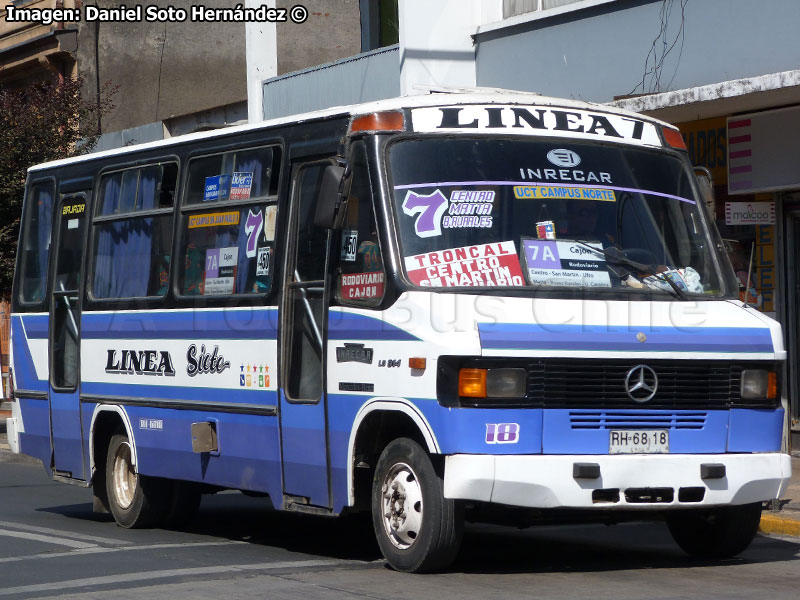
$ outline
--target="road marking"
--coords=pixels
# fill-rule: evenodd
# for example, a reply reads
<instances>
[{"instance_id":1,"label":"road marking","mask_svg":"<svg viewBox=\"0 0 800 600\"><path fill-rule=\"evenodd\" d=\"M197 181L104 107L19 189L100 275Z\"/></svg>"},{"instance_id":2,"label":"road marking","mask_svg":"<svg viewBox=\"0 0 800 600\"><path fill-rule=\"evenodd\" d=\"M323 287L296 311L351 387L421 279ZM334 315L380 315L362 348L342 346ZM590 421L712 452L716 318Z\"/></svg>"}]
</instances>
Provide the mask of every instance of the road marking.
<instances>
[{"instance_id":1,"label":"road marking","mask_svg":"<svg viewBox=\"0 0 800 600\"><path fill-rule=\"evenodd\" d=\"M79 549L96 548L98 545L67 539L26 532L15 531L4 529L0 529L0 536L20 538L56 545L66 546Z\"/></svg>"},{"instance_id":2,"label":"road marking","mask_svg":"<svg viewBox=\"0 0 800 600\"><path fill-rule=\"evenodd\" d=\"M29 593L71 589L124 583L129 582L140 583L152 580L192 576L200 576L207 580L208 575L239 572L244 571L269 571L285 569L295 569L334 566L348 566L367 565L370 563L359 561L330 559L332 560L321 560L289 561L243 565L212 566L195 568L173 569L158 571L150 571L89 578L13 587L0 589L0 596Z\"/></svg>"},{"instance_id":3,"label":"road marking","mask_svg":"<svg viewBox=\"0 0 800 600\"><path fill-rule=\"evenodd\" d=\"M0 521L0 527L40 533L61 537L72 538L89 542L93 542L112 545L126 545L134 543L128 541L104 537L92 536L74 532L65 531L13 522Z\"/></svg>"},{"instance_id":4,"label":"road marking","mask_svg":"<svg viewBox=\"0 0 800 600\"><path fill-rule=\"evenodd\" d=\"M19 562L27 560L36 560L103 553L145 550L152 550L172 548L184 548L227 545L242 544L247 544L247 542L239 541L220 541L216 542L203 542L169 543L111 548L95 546L90 548L78 549L66 552L54 552L31 555L15 556L0 558L0 563Z\"/></svg>"}]
</instances>

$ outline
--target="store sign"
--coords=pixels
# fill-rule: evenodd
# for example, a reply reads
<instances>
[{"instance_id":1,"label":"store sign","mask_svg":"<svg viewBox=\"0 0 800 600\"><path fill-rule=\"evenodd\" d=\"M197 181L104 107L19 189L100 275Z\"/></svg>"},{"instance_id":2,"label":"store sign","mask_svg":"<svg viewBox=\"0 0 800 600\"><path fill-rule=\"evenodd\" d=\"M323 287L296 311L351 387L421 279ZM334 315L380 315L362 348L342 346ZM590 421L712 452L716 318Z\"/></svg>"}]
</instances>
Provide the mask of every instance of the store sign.
<instances>
[{"instance_id":1,"label":"store sign","mask_svg":"<svg viewBox=\"0 0 800 600\"><path fill-rule=\"evenodd\" d=\"M786 190L800 188L800 171L796 168L800 161L800 143L795 135L790 134L800 130L800 107L787 108L727 118L728 162L728 190L730 194L745 194Z\"/></svg>"},{"instance_id":2,"label":"store sign","mask_svg":"<svg viewBox=\"0 0 800 600\"><path fill-rule=\"evenodd\" d=\"M725 209L726 225L770 225L775 224L775 202L725 202Z\"/></svg>"}]
</instances>

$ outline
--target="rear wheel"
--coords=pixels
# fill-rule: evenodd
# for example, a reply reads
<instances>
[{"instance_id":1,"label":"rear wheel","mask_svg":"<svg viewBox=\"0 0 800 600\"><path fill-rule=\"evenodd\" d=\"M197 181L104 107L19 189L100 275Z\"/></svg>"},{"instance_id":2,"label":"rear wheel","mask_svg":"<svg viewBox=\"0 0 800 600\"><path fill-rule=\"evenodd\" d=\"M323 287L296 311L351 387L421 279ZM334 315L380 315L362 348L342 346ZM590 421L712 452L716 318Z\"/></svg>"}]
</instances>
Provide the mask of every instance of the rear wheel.
<instances>
[{"instance_id":1,"label":"rear wheel","mask_svg":"<svg viewBox=\"0 0 800 600\"><path fill-rule=\"evenodd\" d=\"M756 535L761 517L761 502L746 505L723 507L711 509L672 512L667 517L667 524L672 535L679 546L690 555L707 558L728 558L740 553L748 547Z\"/></svg>"},{"instance_id":2,"label":"rear wheel","mask_svg":"<svg viewBox=\"0 0 800 600\"><path fill-rule=\"evenodd\" d=\"M106 490L109 508L117 523L124 528L142 528L158 525L164 517L168 507L169 489L166 481L138 474L133 463L132 444L125 433L117 433L110 439L106 463Z\"/></svg>"},{"instance_id":3,"label":"rear wheel","mask_svg":"<svg viewBox=\"0 0 800 600\"><path fill-rule=\"evenodd\" d=\"M381 551L391 566L399 571L412 572L428 572L446 568L454 561L459 549L463 526L463 517L459 506L455 501L444 498L442 478L437 473L427 453L413 439L401 438L390 443L384 450L377 464L373 481L372 498L373 525Z\"/></svg>"}]
</instances>

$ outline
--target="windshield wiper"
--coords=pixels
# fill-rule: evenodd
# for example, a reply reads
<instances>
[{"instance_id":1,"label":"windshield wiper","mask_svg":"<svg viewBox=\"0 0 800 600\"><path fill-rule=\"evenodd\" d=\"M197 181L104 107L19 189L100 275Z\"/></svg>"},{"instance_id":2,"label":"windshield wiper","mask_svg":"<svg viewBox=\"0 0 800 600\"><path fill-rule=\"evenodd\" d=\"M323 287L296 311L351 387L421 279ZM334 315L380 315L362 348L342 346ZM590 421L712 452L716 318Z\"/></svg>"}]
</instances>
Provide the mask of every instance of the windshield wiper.
<instances>
[{"instance_id":1,"label":"windshield wiper","mask_svg":"<svg viewBox=\"0 0 800 600\"><path fill-rule=\"evenodd\" d=\"M621 265L630 268L637 274L641 276L652 276L659 280L667 283L679 299L686 300L688 297L684 290L679 287L670 277L657 273L656 265L641 263L627 257L616 247L612 246L607 249L600 247L596 247L584 241L578 240L572 240L576 243L596 253L605 257L608 262Z\"/></svg>"}]
</instances>

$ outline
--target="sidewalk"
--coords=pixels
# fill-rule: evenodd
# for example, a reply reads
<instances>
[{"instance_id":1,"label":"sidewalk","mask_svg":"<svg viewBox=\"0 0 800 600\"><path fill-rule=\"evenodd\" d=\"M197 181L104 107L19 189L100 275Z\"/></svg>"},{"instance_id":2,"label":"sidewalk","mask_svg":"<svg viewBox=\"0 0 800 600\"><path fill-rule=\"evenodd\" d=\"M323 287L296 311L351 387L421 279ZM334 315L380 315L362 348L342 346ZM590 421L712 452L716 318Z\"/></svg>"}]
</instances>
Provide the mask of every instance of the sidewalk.
<instances>
[{"instance_id":1,"label":"sidewalk","mask_svg":"<svg viewBox=\"0 0 800 600\"><path fill-rule=\"evenodd\" d=\"M792 478L789 486L781 501L787 501L779 511L765 510L762 515L760 527L760 532L770 534L795 536L800 537L800 452L794 451L792 461ZM5 405L0 403L0 462L3 458L3 454L9 455L10 449L7 439L5 418L12 416L10 410L5 410Z\"/></svg>"},{"instance_id":2,"label":"sidewalk","mask_svg":"<svg viewBox=\"0 0 800 600\"><path fill-rule=\"evenodd\" d=\"M800 452L794 450L792 460L792 478L783 499L789 499L788 503L784 505L780 511L773 511L765 510L762 514L760 531L766 533L784 535L800 536Z\"/></svg>"}]
</instances>

